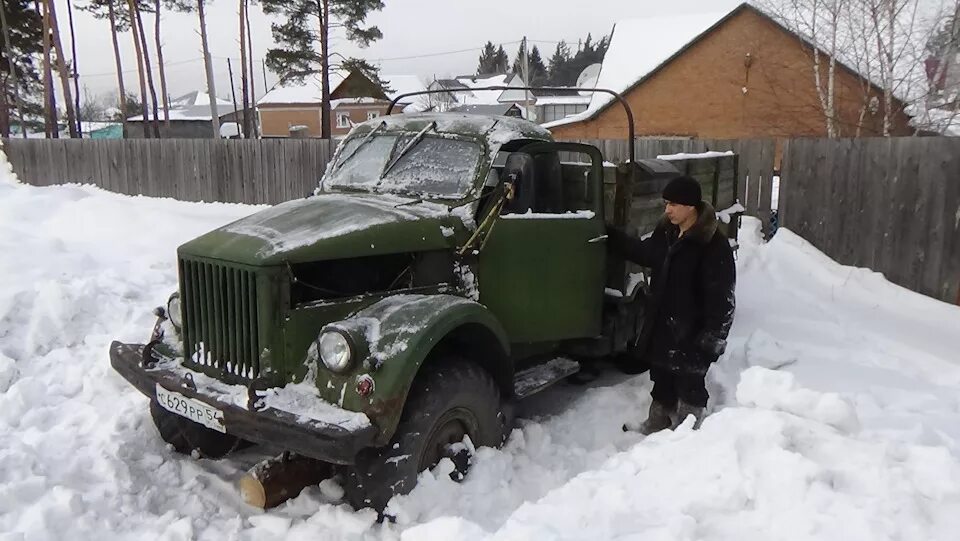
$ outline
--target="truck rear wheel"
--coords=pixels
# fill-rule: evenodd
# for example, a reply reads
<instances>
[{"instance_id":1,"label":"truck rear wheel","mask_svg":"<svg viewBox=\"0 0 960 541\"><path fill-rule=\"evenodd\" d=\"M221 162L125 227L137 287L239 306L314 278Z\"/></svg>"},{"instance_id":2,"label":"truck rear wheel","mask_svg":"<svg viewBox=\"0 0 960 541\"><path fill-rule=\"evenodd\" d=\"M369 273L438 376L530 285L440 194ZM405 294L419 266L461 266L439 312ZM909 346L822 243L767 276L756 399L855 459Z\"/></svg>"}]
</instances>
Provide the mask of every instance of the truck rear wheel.
<instances>
[{"instance_id":1,"label":"truck rear wheel","mask_svg":"<svg viewBox=\"0 0 960 541\"><path fill-rule=\"evenodd\" d=\"M155 400L151 400L150 409L151 417L163 440L172 445L177 452L190 455L195 449L202 458L219 459L240 448L244 442L240 438L213 430L166 410Z\"/></svg>"},{"instance_id":2,"label":"truck rear wheel","mask_svg":"<svg viewBox=\"0 0 960 541\"><path fill-rule=\"evenodd\" d=\"M500 393L492 377L477 364L458 358L447 358L429 367L415 381L393 438L386 447L364 450L359 454L355 465L344 469L344 487L346 500L357 509L371 507L382 512L393 495L408 493L415 487L419 473L435 466L444 458L450 458L456 467L450 478L459 481L466 473L470 458L467 451L458 445L467 435L476 447L501 445L508 431L508 418L502 410Z\"/></svg>"}]
</instances>

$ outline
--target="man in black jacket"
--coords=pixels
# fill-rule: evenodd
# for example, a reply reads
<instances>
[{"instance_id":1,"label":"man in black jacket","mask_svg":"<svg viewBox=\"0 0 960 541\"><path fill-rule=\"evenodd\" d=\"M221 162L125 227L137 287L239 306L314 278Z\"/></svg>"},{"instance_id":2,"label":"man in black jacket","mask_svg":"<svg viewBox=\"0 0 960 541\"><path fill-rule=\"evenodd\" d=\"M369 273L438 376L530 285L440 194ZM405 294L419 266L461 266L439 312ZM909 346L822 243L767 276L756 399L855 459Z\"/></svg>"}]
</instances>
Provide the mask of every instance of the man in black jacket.
<instances>
[{"instance_id":1,"label":"man in black jacket","mask_svg":"<svg viewBox=\"0 0 960 541\"><path fill-rule=\"evenodd\" d=\"M725 235L719 231L715 212L711 205L703 201L699 183L690 177L678 177L669 182L662 193L666 203L665 215L650 237L642 240L612 228L608 229L609 249L615 254L651 270L651 295L648 302L644 327L631 356L643 359L650 367L650 376L653 381L652 400L647 420L640 424L628 422L623 430L638 430L645 434L677 426L689 415L694 415L699 427L708 398L705 377L709 367L725 350L727 336L734 317L736 271L731 247Z\"/></svg>"}]
</instances>

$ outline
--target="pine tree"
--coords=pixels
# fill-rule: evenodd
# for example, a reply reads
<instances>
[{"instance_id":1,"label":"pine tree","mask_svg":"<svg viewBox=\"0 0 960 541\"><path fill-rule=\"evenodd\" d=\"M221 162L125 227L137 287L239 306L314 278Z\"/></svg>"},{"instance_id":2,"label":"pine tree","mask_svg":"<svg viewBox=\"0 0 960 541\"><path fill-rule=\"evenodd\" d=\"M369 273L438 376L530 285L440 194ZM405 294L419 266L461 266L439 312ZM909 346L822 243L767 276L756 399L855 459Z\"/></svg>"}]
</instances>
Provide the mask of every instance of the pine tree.
<instances>
[{"instance_id":1,"label":"pine tree","mask_svg":"<svg viewBox=\"0 0 960 541\"><path fill-rule=\"evenodd\" d=\"M561 40L558 44L553 55L549 61L548 74L548 81L551 86L565 86L565 73L566 67L571 58L570 51L568 46L565 41Z\"/></svg>"},{"instance_id":2,"label":"pine tree","mask_svg":"<svg viewBox=\"0 0 960 541\"><path fill-rule=\"evenodd\" d=\"M492 42L488 41L484 46L478 61L477 75L482 75L492 73L494 73L496 69L496 59L497 51Z\"/></svg>"},{"instance_id":3,"label":"pine tree","mask_svg":"<svg viewBox=\"0 0 960 541\"><path fill-rule=\"evenodd\" d=\"M5 137L10 136L11 112L11 105L16 107L16 117L21 124L22 133L25 134L25 124L31 123L32 118L41 107L34 99L40 91L40 75L35 64L37 55L42 54L42 20L40 14L32 8L32 0L5 0L2 6L4 18L4 45L0 51L0 77L4 91L0 95L0 133Z\"/></svg>"},{"instance_id":4,"label":"pine tree","mask_svg":"<svg viewBox=\"0 0 960 541\"><path fill-rule=\"evenodd\" d=\"M548 71L537 46L534 46L529 54L528 65L530 81L527 83L533 86L547 86Z\"/></svg>"},{"instance_id":5,"label":"pine tree","mask_svg":"<svg viewBox=\"0 0 960 541\"><path fill-rule=\"evenodd\" d=\"M500 45L495 53L494 70L490 73L500 74L509 72L509 58L502 45Z\"/></svg>"},{"instance_id":6,"label":"pine tree","mask_svg":"<svg viewBox=\"0 0 960 541\"><path fill-rule=\"evenodd\" d=\"M370 12L381 10L384 5L382 0L260 0L266 15L281 16L284 20L272 24L273 37L278 47L268 50L266 57L268 66L285 81L289 80L302 82L306 76L319 73L321 77L322 107L321 121L322 137L330 138L330 87L329 83L330 53L330 29L340 27L345 30L347 39L365 47L382 36L382 32L375 26L364 26L366 18Z\"/></svg>"},{"instance_id":7,"label":"pine tree","mask_svg":"<svg viewBox=\"0 0 960 541\"><path fill-rule=\"evenodd\" d=\"M529 86L548 86L548 71L545 65L540 52L537 46L533 46L528 53L529 57L527 62L529 71L526 83ZM523 75L523 47L521 46L518 50L513 66L512 72L519 75Z\"/></svg>"}]
</instances>

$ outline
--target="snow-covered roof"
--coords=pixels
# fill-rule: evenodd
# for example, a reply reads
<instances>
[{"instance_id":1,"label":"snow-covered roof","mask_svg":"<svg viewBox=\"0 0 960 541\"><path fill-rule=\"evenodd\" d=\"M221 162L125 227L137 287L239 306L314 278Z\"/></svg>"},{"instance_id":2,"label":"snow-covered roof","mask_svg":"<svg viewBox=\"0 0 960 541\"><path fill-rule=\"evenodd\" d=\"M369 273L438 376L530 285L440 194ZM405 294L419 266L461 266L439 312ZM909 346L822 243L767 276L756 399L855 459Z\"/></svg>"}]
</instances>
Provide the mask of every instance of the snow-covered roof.
<instances>
[{"instance_id":1,"label":"snow-covered roof","mask_svg":"<svg viewBox=\"0 0 960 541\"><path fill-rule=\"evenodd\" d=\"M623 93L652 73L704 33L726 17L728 13L700 13L702 14L658 16L623 20L615 24L609 47L605 54L596 87ZM603 93L593 93L586 111L543 125L548 128L590 119L604 109L614 100L613 96Z\"/></svg>"},{"instance_id":2,"label":"snow-covered roof","mask_svg":"<svg viewBox=\"0 0 960 541\"><path fill-rule=\"evenodd\" d=\"M210 106L210 95L204 91L194 91L171 100L169 104L169 117L171 121L211 121ZM216 102L218 117L221 117L234 111L233 103L216 97ZM139 115L128 119L129 122L143 122L143 116ZM161 121L163 119L163 111L158 109Z\"/></svg>"},{"instance_id":3,"label":"snow-covered roof","mask_svg":"<svg viewBox=\"0 0 960 541\"><path fill-rule=\"evenodd\" d=\"M546 96L536 96L536 105L588 105L591 101L591 96L587 95L550 95Z\"/></svg>"},{"instance_id":4,"label":"snow-covered roof","mask_svg":"<svg viewBox=\"0 0 960 541\"><path fill-rule=\"evenodd\" d=\"M303 83L289 82L275 86L256 103L259 105L309 104L321 102L322 90L321 79L319 75L307 76ZM331 93L341 84L350 73L342 70L332 70L329 75Z\"/></svg>"},{"instance_id":5,"label":"snow-covered roof","mask_svg":"<svg viewBox=\"0 0 960 541\"><path fill-rule=\"evenodd\" d=\"M387 104L386 100L369 97L353 97L351 98L344 98L333 100L330 103L331 109L335 109L339 106L344 105L362 105L383 104Z\"/></svg>"},{"instance_id":6,"label":"snow-covered roof","mask_svg":"<svg viewBox=\"0 0 960 541\"><path fill-rule=\"evenodd\" d=\"M960 137L960 102L956 105L939 108L924 109L920 107L908 108L907 113L911 115L910 125L916 129L939 134L946 136L955 136Z\"/></svg>"},{"instance_id":7,"label":"snow-covered roof","mask_svg":"<svg viewBox=\"0 0 960 541\"><path fill-rule=\"evenodd\" d=\"M392 100L401 95L414 92L420 92L428 90L427 86L419 76L413 75L381 75L380 77L386 84L389 89L388 97ZM430 109L430 98L426 95L422 95L404 98L399 104L404 105L403 112L422 112Z\"/></svg>"},{"instance_id":8,"label":"snow-covered roof","mask_svg":"<svg viewBox=\"0 0 960 541\"><path fill-rule=\"evenodd\" d=\"M391 100L402 94L426 91L428 86L417 75L381 75L380 77L389 89L388 96ZM414 99L412 98L403 101L403 103L408 103Z\"/></svg>"},{"instance_id":9,"label":"snow-covered roof","mask_svg":"<svg viewBox=\"0 0 960 541\"><path fill-rule=\"evenodd\" d=\"M209 110L210 96L207 92L199 91L195 91L173 99L169 104L171 108L185 108L197 106L206 106ZM216 103L219 105L233 106L231 102L220 98L216 98Z\"/></svg>"},{"instance_id":10,"label":"snow-covered roof","mask_svg":"<svg viewBox=\"0 0 960 541\"><path fill-rule=\"evenodd\" d=\"M520 87L525 86L523 79L515 74L498 74L483 76L461 76L456 78L456 82L471 91L461 91L451 92L462 105L495 105L514 102L524 102L526 94L523 90L508 90L504 91L494 90L481 91L474 89L492 86L507 86ZM436 81L445 88L456 88L447 81ZM529 94L530 103L536 102L536 98L533 94Z\"/></svg>"}]
</instances>

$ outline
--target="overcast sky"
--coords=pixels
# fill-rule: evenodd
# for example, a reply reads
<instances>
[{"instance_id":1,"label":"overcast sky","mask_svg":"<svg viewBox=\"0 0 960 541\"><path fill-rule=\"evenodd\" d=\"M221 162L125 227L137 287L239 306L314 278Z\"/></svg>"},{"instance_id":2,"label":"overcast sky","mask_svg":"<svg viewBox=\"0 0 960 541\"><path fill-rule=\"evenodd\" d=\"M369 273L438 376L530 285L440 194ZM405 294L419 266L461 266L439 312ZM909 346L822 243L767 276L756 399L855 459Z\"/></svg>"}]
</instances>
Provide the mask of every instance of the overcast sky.
<instances>
[{"instance_id":1,"label":"overcast sky","mask_svg":"<svg viewBox=\"0 0 960 541\"><path fill-rule=\"evenodd\" d=\"M608 33L618 19L702 12L725 12L739 4L739 0L673 0L666 2L650 0L486 0L385 0L385 9L371 15L367 21L379 27L385 37L364 50L340 38L334 44L335 50L346 56L359 56L379 64L383 74L414 74L426 79L474 72L480 49L487 40L505 44L518 41L526 34L530 40L553 42L563 39L573 42L591 32L596 36ZM161 20L163 51L167 67L168 91L174 97L195 90L206 89L196 14L165 14ZM77 34L77 56L81 85L95 95L115 91L116 76L108 23L74 9ZM220 97L230 99L227 57L233 58L234 77L238 80L239 63L237 1L213 0L208 7L208 29ZM254 55L257 61L256 91L258 96L264 92L261 61L267 49L273 45L269 21L257 5L251 8ZM127 92L138 91L133 43L129 33L120 36ZM66 0L57 0L64 39L68 39ZM151 61L157 59L153 49L153 16L145 15L150 32ZM556 43L539 43L545 58L549 57ZM504 45L512 59L519 45ZM275 84L277 77L267 73L268 84ZM473 49L455 54L436 54L464 49Z\"/></svg>"}]
</instances>

